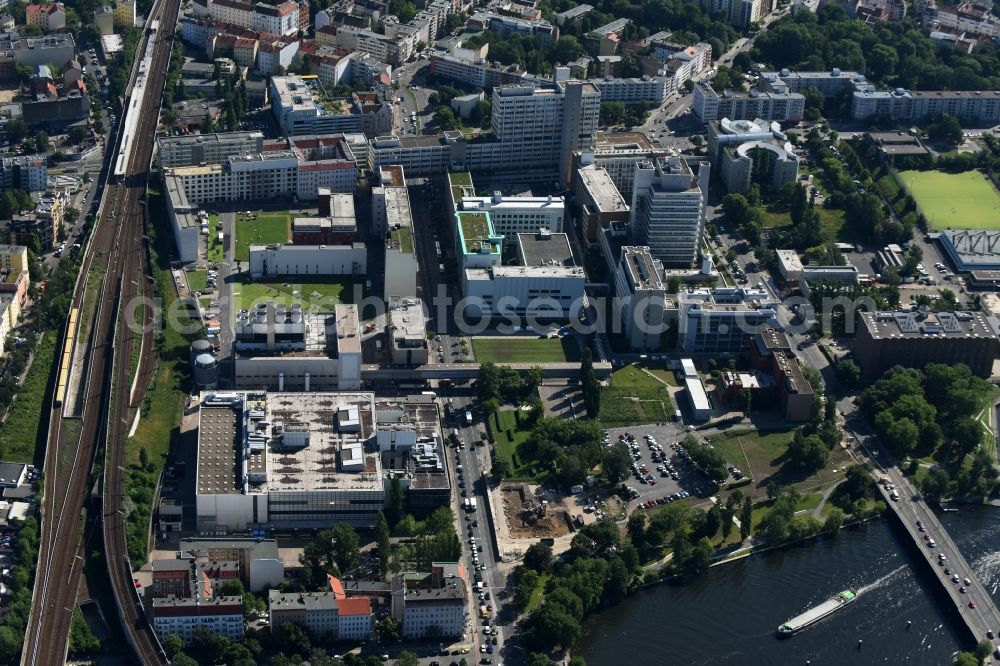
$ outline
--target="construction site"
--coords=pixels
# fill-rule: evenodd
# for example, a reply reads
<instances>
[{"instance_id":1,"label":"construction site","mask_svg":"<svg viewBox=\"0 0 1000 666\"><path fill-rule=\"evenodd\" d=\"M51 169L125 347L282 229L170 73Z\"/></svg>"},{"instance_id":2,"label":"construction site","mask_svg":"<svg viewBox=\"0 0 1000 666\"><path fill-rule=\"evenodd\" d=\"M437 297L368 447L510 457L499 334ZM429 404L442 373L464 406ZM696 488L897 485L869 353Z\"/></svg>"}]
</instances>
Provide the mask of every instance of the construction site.
<instances>
[{"instance_id":1,"label":"construction site","mask_svg":"<svg viewBox=\"0 0 1000 666\"><path fill-rule=\"evenodd\" d=\"M501 486L503 502L504 514L512 539L522 539L556 538L570 534L583 524L575 525L565 500L543 499L539 494L540 487L521 483L508 483Z\"/></svg>"}]
</instances>

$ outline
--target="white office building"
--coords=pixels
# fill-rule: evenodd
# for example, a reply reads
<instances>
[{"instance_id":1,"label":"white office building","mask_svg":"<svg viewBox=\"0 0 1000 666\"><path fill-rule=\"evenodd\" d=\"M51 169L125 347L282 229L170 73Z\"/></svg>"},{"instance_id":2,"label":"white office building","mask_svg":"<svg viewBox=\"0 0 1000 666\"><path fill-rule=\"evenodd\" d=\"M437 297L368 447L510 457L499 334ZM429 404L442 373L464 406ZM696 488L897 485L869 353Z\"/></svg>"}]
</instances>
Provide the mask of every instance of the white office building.
<instances>
[{"instance_id":1,"label":"white office building","mask_svg":"<svg viewBox=\"0 0 1000 666\"><path fill-rule=\"evenodd\" d=\"M776 321L777 302L763 289L726 288L712 289L692 289L682 290L678 298L680 344L686 353L739 354L746 350L748 337L769 327L780 328Z\"/></svg>"},{"instance_id":2,"label":"white office building","mask_svg":"<svg viewBox=\"0 0 1000 666\"><path fill-rule=\"evenodd\" d=\"M342 275L363 275L367 273L367 250L365 244L360 242L346 245L251 245L249 249L249 267L251 278L255 280L270 276L319 276Z\"/></svg>"},{"instance_id":3,"label":"white office building","mask_svg":"<svg viewBox=\"0 0 1000 666\"><path fill-rule=\"evenodd\" d=\"M636 165L631 211L631 222L633 237L638 244L648 246L652 255L667 266L689 267L697 261L704 228L705 209L708 193L710 166L707 162L699 163L697 176L681 157L671 157L651 162L642 162Z\"/></svg>"},{"instance_id":4,"label":"white office building","mask_svg":"<svg viewBox=\"0 0 1000 666\"><path fill-rule=\"evenodd\" d=\"M464 196L459 204L461 211L489 211L495 232L509 238L513 238L520 233L529 233L543 228L556 234L562 231L565 212L564 197L555 197L503 196L498 192L490 197Z\"/></svg>"},{"instance_id":5,"label":"white office building","mask_svg":"<svg viewBox=\"0 0 1000 666\"><path fill-rule=\"evenodd\" d=\"M285 393L261 391L205 392L200 397L195 499L197 528L200 532L224 533L257 529L324 528L340 521L360 528L373 524L384 503L384 484L379 453L367 451L366 443L375 439L374 397L369 393Z\"/></svg>"},{"instance_id":6,"label":"white office building","mask_svg":"<svg viewBox=\"0 0 1000 666\"><path fill-rule=\"evenodd\" d=\"M400 165L379 168L381 185L372 188L373 206L373 230L384 237L385 247L384 276L384 290L383 295L385 302L401 299L417 297L416 288L417 258L414 249L413 221L404 172Z\"/></svg>"}]
</instances>

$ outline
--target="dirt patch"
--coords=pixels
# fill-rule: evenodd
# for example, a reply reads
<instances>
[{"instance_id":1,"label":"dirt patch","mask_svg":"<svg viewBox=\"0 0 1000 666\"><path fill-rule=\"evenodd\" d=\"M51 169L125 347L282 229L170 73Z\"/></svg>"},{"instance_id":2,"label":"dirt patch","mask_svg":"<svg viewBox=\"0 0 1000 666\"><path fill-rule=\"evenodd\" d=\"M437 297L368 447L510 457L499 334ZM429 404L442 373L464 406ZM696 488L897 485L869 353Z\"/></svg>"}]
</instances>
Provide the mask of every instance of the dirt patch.
<instances>
[{"instance_id":1,"label":"dirt patch","mask_svg":"<svg viewBox=\"0 0 1000 666\"><path fill-rule=\"evenodd\" d=\"M502 488L503 509L511 537L515 539L534 538L555 538L571 533L571 516L562 504L550 501L544 503L534 492L535 488L526 484L505 484Z\"/></svg>"}]
</instances>

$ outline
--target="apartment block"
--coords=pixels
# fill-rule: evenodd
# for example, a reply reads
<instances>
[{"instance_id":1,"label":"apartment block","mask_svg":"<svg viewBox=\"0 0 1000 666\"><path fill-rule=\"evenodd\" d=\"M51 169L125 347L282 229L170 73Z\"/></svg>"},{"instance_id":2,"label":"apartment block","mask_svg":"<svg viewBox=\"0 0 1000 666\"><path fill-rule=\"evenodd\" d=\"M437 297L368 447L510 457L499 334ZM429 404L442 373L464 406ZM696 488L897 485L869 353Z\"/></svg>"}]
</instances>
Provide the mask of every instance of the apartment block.
<instances>
[{"instance_id":1,"label":"apartment block","mask_svg":"<svg viewBox=\"0 0 1000 666\"><path fill-rule=\"evenodd\" d=\"M631 208L632 235L639 244L648 246L653 256L668 266L689 267L697 261L703 233L710 172L710 165L706 162L699 163L697 175L681 157L671 157L637 164Z\"/></svg>"},{"instance_id":2,"label":"apartment block","mask_svg":"<svg viewBox=\"0 0 1000 666\"><path fill-rule=\"evenodd\" d=\"M795 122L802 120L805 108L805 99L802 94L793 92L782 93L762 91L756 88L752 89L748 92L725 90L720 95L709 82L701 81L694 87L692 107L699 120L706 122L728 118L735 120L742 120L759 118L770 121Z\"/></svg>"},{"instance_id":3,"label":"apartment block","mask_svg":"<svg viewBox=\"0 0 1000 666\"><path fill-rule=\"evenodd\" d=\"M152 604L153 626L158 638L162 642L171 634L177 635L187 644L192 640L196 629L204 629L235 642L241 641L244 633L244 621L241 596L210 597L208 598L178 598L172 597L154 598Z\"/></svg>"}]
</instances>

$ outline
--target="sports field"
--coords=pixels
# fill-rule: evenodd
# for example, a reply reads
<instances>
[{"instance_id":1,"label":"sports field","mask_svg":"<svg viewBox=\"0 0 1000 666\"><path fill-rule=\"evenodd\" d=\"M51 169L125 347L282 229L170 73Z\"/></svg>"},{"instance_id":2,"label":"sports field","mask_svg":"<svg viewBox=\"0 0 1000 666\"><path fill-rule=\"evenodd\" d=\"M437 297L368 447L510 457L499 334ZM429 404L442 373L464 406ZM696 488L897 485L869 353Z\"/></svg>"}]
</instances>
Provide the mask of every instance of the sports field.
<instances>
[{"instance_id":1,"label":"sports field","mask_svg":"<svg viewBox=\"0 0 1000 666\"><path fill-rule=\"evenodd\" d=\"M986 176L978 171L951 174L938 171L907 171L899 173L901 180L915 200L932 228L937 230L952 229L1000 229L1000 193Z\"/></svg>"},{"instance_id":2,"label":"sports field","mask_svg":"<svg viewBox=\"0 0 1000 666\"><path fill-rule=\"evenodd\" d=\"M482 338L473 338L472 345L477 363L555 363L579 360L579 350L575 339L568 336L564 338L550 338L544 339L532 337Z\"/></svg>"}]
</instances>

